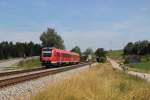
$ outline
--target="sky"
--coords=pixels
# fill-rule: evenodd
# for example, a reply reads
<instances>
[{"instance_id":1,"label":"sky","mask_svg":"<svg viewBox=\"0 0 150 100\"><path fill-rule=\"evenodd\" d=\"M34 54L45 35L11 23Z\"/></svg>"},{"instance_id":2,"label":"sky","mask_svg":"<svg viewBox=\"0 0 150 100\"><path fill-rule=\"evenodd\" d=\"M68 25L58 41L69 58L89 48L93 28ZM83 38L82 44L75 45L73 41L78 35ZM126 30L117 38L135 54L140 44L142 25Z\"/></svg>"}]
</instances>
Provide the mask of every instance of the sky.
<instances>
[{"instance_id":1,"label":"sky","mask_svg":"<svg viewBox=\"0 0 150 100\"><path fill-rule=\"evenodd\" d=\"M55 28L59 35L61 35L64 40L66 49L70 49L77 45L83 50L89 47L94 49L98 48L113 49L121 49L129 42L133 42L141 40L150 40L150 0L0 0L0 41L11 41L16 42L18 41L23 42L27 42L32 41L36 43L41 43L39 38L42 32L46 31L48 27Z\"/></svg>"}]
</instances>

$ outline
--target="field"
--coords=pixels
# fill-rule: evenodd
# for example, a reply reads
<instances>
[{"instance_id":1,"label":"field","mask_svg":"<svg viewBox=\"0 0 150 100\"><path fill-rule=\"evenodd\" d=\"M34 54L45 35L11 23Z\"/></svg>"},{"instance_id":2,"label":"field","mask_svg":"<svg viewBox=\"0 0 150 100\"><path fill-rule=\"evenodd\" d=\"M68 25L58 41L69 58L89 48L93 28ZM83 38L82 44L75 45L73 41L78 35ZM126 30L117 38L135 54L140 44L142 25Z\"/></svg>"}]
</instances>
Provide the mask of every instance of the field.
<instances>
[{"instance_id":1,"label":"field","mask_svg":"<svg viewBox=\"0 0 150 100\"><path fill-rule=\"evenodd\" d=\"M139 72L143 72L150 73L150 56L146 55L148 56L142 56L141 58L141 62L137 63L129 64L126 65L129 66L129 70L138 71Z\"/></svg>"},{"instance_id":2,"label":"field","mask_svg":"<svg viewBox=\"0 0 150 100\"><path fill-rule=\"evenodd\" d=\"M24 69L28 69L33 68L40 67L41 65L39 58L33 58L31 59L27 59L26 61L26 59L19 62L17 65L18 66Z\"/></svg>"},{"instance_id":3,"label":"field","mask_svg":"<svg viewBox=\"0 0 150 100\"><path fill-rule=\"evenodd\" d=\"M117 59L122 58L123 52L122 50L112 50L114 51L109 51L107 52L107 56L112 57L110 58Z\"/></svg>"},{"instance_id":4,"label":"field","mask_svg":"<svg viewBox=\"0 0 150 100\"><path fill-rule=\"evenodd\" d=\"M128 69L135 71L145 72L150 73L150 61L146 62L142 62L134 64L129 64L127 65L131 68Z\"/></svg>"},{"instance_id":5,"label":"field","mask_svg":"<svg viewBox=\"0 0 150 100\"><path fill-rule=\"evenodd\" d=\"M147 82L139 78L127 75L111 68L111 65L108 63L104 63L106 64L100 64L91 68L90 69L83 72L81 72L77 75L71 77L62 81L60 81L55 84L51 84L43 89L41 91L31 98L31 100L149 100L150 98L150 84Z\"/></svg>"}]
</instances>

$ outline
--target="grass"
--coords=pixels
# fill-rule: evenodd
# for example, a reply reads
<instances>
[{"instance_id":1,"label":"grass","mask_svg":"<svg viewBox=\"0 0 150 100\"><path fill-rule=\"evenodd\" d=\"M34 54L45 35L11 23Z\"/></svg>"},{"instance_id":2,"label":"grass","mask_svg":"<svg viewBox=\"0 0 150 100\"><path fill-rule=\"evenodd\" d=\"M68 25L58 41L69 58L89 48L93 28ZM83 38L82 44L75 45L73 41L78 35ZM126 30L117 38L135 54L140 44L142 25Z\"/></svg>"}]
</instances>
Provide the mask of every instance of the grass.
<instances>
[{"instance_id":1,"label":"grass","mask_svg":"<svg viewBox=\"0 0 150 100\"><path fill-rule=\"evenodd\" d=\"M31 59L27 59L26 61L26 59L19 62L17 65L18 66L24 69L28 69L33 68L40 67L41 65L39 58L33 58Z\"/></svg>"},{"instance_id":2,"label":"grass","mask_svg":"<svg viewBox=\"0 0 150 100\"><path fill-rule=\"evenodd\" d=\"M114 51L109 51L107 52L107 56L112 57L110 58L117 59L122 58L123 52L123 50L112 50Z\"/></svg>"},{"instance_id":3,"label":"grass","mask_svg":"<svg viewBox=\"0 0 150 100\"><path fill-rule=\"evenodd\" d=\"M135 71L145 72L150 73L150 61L146 62L142 62L134 64L127 64L130 68L128 69Z\"/></svg>"},{"instance_id":4,"label":"grass","mask_svg":"<svg viewBox=\"0 0 150 100\"><path fill-rule=\"evenodd\" d=\"M145 55L147 56L143 56L141 59L141 62L140 63L132 64L126 64L129 68L129 70L141 72L150 73L150 61L146 61L150 59L150 55ZM123 50L112 50L114 51L110 51L107 53L107 57L108 56L114 59L119 63L123 63L123 57L122 59L123 54Z\"/></svg>"},{"instance_id":5,"label":"grass","mask_svg":"<svg viewBox=\"0 0 150 100\"><path fill-rule=\"evenodd\" d=\"M125 65L129 66L129 70L141 72L150 73L150 56L148 55L144 56L141 57L141 62L137 63L133 63L127 64Z\"/></svg>"},{"instance_id":6,"label":"grass","mask_svg":"<svg viewBox=\"0 0 150 100\"><path fill-rule=\"evenodd\" d=\"M118 71L112 69L110 64L106 63L104 64L100 64L91 68L90 70L87 70L71 77L62 81L60 81L54 84L50 84L35 95L36 96L31 97L31 100L149 100L150 98L150 84L147 82L139 78L127 75Z\"/></svg>"}]
</instances>

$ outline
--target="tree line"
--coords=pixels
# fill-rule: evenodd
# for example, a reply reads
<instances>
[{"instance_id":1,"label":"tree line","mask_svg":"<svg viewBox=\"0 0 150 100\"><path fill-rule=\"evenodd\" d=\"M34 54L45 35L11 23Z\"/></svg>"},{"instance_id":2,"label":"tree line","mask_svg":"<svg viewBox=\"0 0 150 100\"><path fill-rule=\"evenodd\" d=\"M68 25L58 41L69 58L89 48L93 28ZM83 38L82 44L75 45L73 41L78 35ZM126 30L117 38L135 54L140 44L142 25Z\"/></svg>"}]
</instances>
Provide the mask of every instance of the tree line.
<instances>
[{"instance_id":1,"label":"tree line","mask_svg":"<svg viewBox=\"0 0 150 100\"><path fill-rule=\"evenodd\" d=\"M41 46L40 44L36 44L32 42L27 43L27 42L22 43L20 42L13 43L13 42L4 41L0 43L0 59L6 59L10 58L23 57L36 56L40 55L40 50Z\"/></svg>"},{"instance_id":2,"label":"tree line","mask_svg":"<svg viewBox=\"0 0 150 100\"><path fill-rule=\"evenodd\" d=\"M55 31L56 30L52 28L48 28L47 30L43 32L39 38L41 40L41 44L37 44L32 42L26 43L28 42L21 42L23 43L19 42L14 43L12 42L4 41L0 43L0 59L4 59L20 57L38 56L40 55L40 51L42 47L54 47L62 49L65 49L65 46L64 41L60 35ZM89 55L98 57L103 57L105 54L104 49L98 48L100 49L97 49L95 53L92 49L93 48L88 48L83 52L81 52L81 50L79 46L75 46L71 51L75 52L80 54L81 60L84 61L89 57L90 59Z\"/></svg>"},{"instance_id":3,"label":"tree line","mask_svg":"<svg viewBox=\"0 0 150 100\"><path fill-rule=\"evenodd\" d=\"M84 61L88 59L94 60L94 59L98 61L96 62L105 62L106 60L106 50L105 52L104 48L97 48L95 52L94 52L92 48L88 48L83 52L81 52L81 50L79 46L74 46L76 47L72 48L72 50L70 51L75 52L80 54L80 57L81 61Z\"/></svg>"},{"instance_id":4,"label":"tree line","mask_svg":"<svg viewBox=\"0 0 150 100\"><path fill-rule=\"evenodd\" d=\"M145 41L141 41L133 42L135 43L130 42L125 46L123 52L124 50L124 55L142 55L140 56L145 55L146 55L150 54L150 41L144 40Z\"/></svg>"}]
</instances>

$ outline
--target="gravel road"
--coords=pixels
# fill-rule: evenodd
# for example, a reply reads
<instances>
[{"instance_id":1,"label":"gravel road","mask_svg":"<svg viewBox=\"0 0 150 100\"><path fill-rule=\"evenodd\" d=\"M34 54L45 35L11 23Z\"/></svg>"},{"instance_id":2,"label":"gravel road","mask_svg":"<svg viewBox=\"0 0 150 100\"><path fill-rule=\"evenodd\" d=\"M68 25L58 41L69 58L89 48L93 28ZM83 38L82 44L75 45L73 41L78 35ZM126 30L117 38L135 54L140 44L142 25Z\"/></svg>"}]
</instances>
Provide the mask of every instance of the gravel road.
<instances>
[{"instance_id":1,"label":"gravel road","mask_svg":"<svg viewBox=\"0 0 150 100\"><path fill-rule=\"evenodd\" d=\"M146 80L150 82L150 74L140 72L130 71L125 72L130 75L136 76ZM112 65L113 68L118 69L122 71L123 71L119 64L114 60L109 58L108 59L108 60Z\"/></svg>"}]
</instances>

